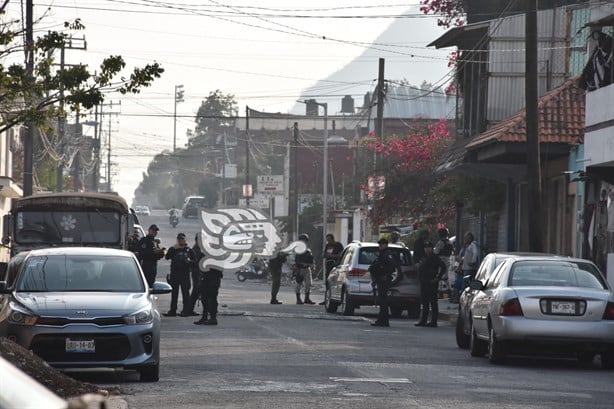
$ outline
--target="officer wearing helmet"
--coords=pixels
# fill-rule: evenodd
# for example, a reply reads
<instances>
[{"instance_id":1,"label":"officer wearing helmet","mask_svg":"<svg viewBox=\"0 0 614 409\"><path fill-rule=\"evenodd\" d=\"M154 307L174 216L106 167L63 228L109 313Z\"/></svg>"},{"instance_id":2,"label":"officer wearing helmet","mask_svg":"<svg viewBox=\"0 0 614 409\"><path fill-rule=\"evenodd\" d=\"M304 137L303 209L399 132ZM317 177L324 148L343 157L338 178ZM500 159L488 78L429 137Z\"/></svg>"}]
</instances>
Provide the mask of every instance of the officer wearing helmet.
<instances>
[{"instance_id":1,"label":"officer wearing helmet","mask_svg":"<svg viewBox=\"0 0 614 409\"><path fill-rule=\"evenodd\" d=\"M295 287L296 299L296 304L315 304L310 298L310 292L312 280L312 269L314 261L314 258L312 253L308 246L309 244L309 236L306 234L300 234L298 238L301 241L307 246L307 250L302 253L296 254L293 269L296 283ZM303 303L301 299L301 288L304 287L305 298Z\"/></svg>"}]
</instances>

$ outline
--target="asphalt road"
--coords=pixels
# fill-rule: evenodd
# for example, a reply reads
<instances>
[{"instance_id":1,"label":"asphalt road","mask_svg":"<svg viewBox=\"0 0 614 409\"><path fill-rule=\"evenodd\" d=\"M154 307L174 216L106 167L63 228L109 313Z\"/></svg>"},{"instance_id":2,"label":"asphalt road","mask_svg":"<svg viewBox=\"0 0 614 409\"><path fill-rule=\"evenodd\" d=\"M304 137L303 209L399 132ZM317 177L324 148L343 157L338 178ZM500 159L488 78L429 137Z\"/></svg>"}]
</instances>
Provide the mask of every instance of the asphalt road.
<instances>
[{"instance_id":1,"label":"asphalt road","mask_svg":"<svg viewBox=\"0 0 614 409\"><path fill-rule=\"evenodd\" d=\"M392 320L390 328L376 328L369 325L377 310L371 307L359 309L356 317L347 317L325 313L321 305L294 305L293 289L288 284L282 287L280 298L284 305L268 305L270 284L254 281L238 282L232 274L224 276L220 297L221 309L218 327L194 326L195 318L162 318L161 380L156 383L139 383L136 373L109 372L87 375L86 380L102 384L117 384L128 392L124 397L130 408L353 408L499 408L612 408L612 372L600 370L597 359L593 364L581 364L574 360L516 357L504 366L491 365L485 358L471 358L469 352L456 348L453 324L445 321L437 328L416 328L408 318ZM176 232L182 231L192 238L199 228L196 221L182 221L176 229L171 229L166 219L159 215L141 218L145 228L152 222L159 223L162 243L167 247L173 243ZM160 312L168 309L170 295L163 295L158 301ZM164 277L169 263L160 262L159 278ZM322 301L321 281L313 298Z\"/></svg>"}]
</instances>

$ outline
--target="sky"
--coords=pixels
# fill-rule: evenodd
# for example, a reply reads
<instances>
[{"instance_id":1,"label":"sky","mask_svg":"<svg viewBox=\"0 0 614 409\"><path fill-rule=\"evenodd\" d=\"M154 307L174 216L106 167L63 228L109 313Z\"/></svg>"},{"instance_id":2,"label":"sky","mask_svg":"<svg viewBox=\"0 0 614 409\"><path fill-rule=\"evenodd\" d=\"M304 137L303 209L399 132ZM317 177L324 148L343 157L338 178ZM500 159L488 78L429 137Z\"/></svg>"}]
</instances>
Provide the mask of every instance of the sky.
<instances>
[{"instance_id":1,"label":"sky","mask_svg":"<svg viewBox=\"0 0 614 409\"><path fill-rule=\"evenodd\" d=\"M93 71L107 55L122 55L127 63L127 70L156 61L165 69L163 76L137 95L108 94L105 109L119 114L105 118L103 145L108 146L108 129L111 135L112 187L131 203L136 188L154 155L173 148L175 86L183 85L184 101L177 104L176 145L181 148L187 143L186 131L194 128L194 116L203 100L215 90L234 95L241 116L247 107L268 112L295 112L302 91L339 70L351 61L368 66L370 74L362 78L351 78L339 83L330 83L322 93L322 98L333 95L339 100L348 93L360 101L365 91L374 88L379 56L386 58L387 68L402 64L404 78L417 85L423 81L436 82L449 72L445 52L426 48L426 44L443 33L433 17L426 17L419 11L418 0L406 1L342 0L328 1L260 0L256 2L245 0L220 1L212 0L53 0L35 1L35 17L40 18L35 27L35 35L51 30L61 30L64 21L80 19L86 29L74 34L87 40L87 50L66 50L66 63L88 63ZM391 44L371 44L399 17L410 23L407 35ZM10 0L9 15L20 16L21 1ZM85 134L93 134L91 127L84 127ZM370 56L362 56L369 49Z\"/></svg>"}]
</instances>

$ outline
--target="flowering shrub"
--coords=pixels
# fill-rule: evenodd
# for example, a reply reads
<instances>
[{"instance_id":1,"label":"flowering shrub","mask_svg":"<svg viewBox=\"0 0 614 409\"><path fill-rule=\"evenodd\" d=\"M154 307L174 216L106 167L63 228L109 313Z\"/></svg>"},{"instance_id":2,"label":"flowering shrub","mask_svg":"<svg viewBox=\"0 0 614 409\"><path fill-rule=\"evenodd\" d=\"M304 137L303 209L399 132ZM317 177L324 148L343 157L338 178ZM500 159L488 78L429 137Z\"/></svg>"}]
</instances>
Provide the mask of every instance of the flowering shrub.
<instances>
[{"instance_id":1,"label":"flowering shrub","mask_svg":"<svg viewBox=\"0 0 614 409\"><path fill-rule=\"evenodd\" d=\"M437 19L437 24L448 29L451 25L458 26L464 25L465 19L464 21L465 10L464 5L462 0L421 0L420 3L422 6L419 10L425 14L439 14L441 17Z\"/></svg>"}]
</instances>

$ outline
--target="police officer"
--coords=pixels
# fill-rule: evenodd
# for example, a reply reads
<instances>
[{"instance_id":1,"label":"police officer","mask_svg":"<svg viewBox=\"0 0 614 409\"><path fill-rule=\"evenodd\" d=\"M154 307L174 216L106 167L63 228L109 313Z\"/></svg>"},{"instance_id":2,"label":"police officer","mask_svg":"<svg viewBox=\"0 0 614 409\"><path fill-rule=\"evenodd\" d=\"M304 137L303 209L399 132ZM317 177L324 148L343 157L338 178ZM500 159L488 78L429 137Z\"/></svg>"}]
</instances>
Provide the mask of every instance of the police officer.
<instances>
[{"instance_id":1,"label":"police officer","mask_svg":"<svg viewBox=\"0 0 614 409\"><path fill-rule=\"evenodd\" d=\"M269 260L269 270L271 274L272 280L271 293L271 297L270 304L282 304L282 302L277 299L277 295L281 284L282 269L283 265L286 261L287 257L283 252L278 252L275 257Z\"/></svg>"},{"instance_id":2,"label":"police officer","mask_svg":"<svg viewBox=\"0 0 614 409\"><path fill-rule=\"evenodd\" d=\"M195 322L196 325L217 325L218 301L217 299L223 275L222 271L211 267L209 270L201 272L201 298L203 305L203 313L201 319Z\"/></svg>"},{"instance_id":3,"label":"police officer","mask_svg":"<svg viewBox=\"0 0 614 409\"><path fill-rule=\"evenodd\" d=\"M170 275L170 283L172 287L170 311L162 315L170 317L177 315L178 294L180 289L182 294L183 309L178 315L184 317L191 315L190 296L190 273L192 264L194 263L195 257L193 250L187 245L185 233L179 233L177 236L177 243L167 251L165 258L171 260Z\"/></svg>"},{"instance_id":4,"label":"police officer","mask_svg":"<svg viewBox=\"0 0 614 409\"><path fill-rule=\"evenodd\" d=\"M368 269L371 276L372 284L376 297L376 301L379 306L379 312L377 320L370 325L374 326L389 327L388 302L387 296L388 290L392 281L392 275L397 265L394 256L388 247L388 239L382 238L378 241L379 249L379 253Z\"/></svg>"},{"instance_id":5,"label":"police officer","mask_svg":"<svg viewBox=\"0 0 614 409\"><path fill-rule=\"evenodd\" d=\"M192 249L194 253L194 261L191 266L192 289L190 295L190 300L189 307L187 310L191 316L198 316L199 314L194 311L197 302L201 297L201 273L199 265L201 260L204 256L199 244L199 235L198 232L195 236L194 246L193 244Z\"/></svg>"},{"instance_id":6,"label":"police officer","mask_svg":"<svg viewBox=\"0 0 614 409\"><path fill-rule=\"evenodd\" d=\"M446 266L439 256L433 252L433 243L429 241L424 241L424 249L425 255L418 266L418 275L420 286L420 293L422 308L420 320L414 326L420 326L437 327L438 305L438 300L437 296L439 279L440 281L446 272ZM429 314L429 305L431 310L431 321L427 322Z\"/></svg>"},{"instance_id":7,"label":"police officer","mask_svg":"<svg viewBox=\"0 0 614 409\"><path fill-rule=\"evenodd\" d=\"M311 270L313 265L314 259L311 251L308 247L306 251L295 256L295 263L293 268L296 282L295 288L296 298L296 304L315 304L310 298L310 292L312 280ZM299 240L303 242L308 246L309 240L309 236L306 234L299 235ZM300 291L304 285L305 297L304 303L301 299Z\"/></svg>"},{"instance_id":8,"label":"police officer","mask_svg":"<svg viewBox=\"0 0 614 409\"><path fill-rule=\"evenodd\" d=\"M135 249L137 250L135 253L140 262L146 278L149 287L152 287L157 275L157 263L164 255L165 248L160 248L158 239L156 239L159 229L156 224L151 224L148 229L148 234L139 241Z\"/></svg>"}]
</instances>

